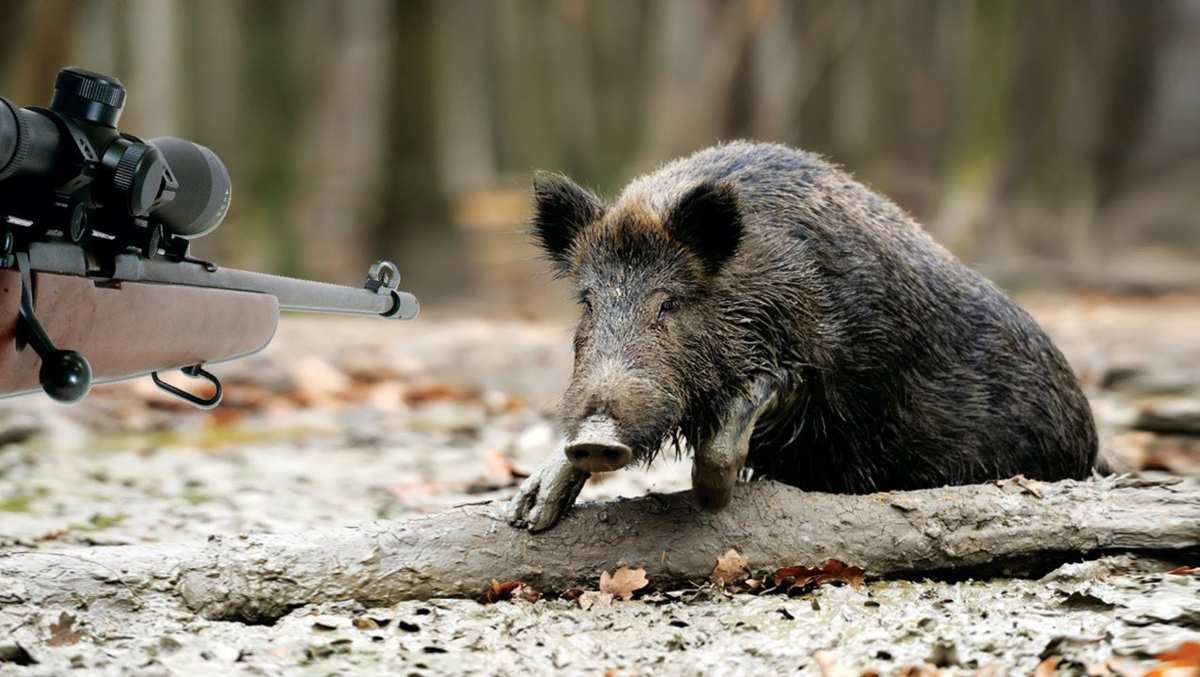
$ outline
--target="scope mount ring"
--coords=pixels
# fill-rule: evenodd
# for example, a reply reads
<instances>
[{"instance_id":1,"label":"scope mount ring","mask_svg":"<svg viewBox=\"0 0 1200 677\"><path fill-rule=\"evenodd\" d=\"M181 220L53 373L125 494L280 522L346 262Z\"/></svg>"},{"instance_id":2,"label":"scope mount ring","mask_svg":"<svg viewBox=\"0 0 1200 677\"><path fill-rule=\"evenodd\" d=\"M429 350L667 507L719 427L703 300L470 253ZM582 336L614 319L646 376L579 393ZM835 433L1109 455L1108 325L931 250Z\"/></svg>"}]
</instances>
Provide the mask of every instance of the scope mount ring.
<instances>
[{"instance_id":1,"label":"scope mount ring","mask_svg":"<svg viewBox=\"0 0 1200 677\"><path fill-rule=\"evenodd\" d=\"M192 378L202 378L212 384L215 388L214 394L208 398L202 398L175 386L161 379L157 371L151 373L151 377L155 385L166 392L175 396L201 409L213 409L221 403L223 396L223 387L219 379L213 374L203 369L203 364L196 364L179 369L183 374Z\"/></svg>"}]
</instances>

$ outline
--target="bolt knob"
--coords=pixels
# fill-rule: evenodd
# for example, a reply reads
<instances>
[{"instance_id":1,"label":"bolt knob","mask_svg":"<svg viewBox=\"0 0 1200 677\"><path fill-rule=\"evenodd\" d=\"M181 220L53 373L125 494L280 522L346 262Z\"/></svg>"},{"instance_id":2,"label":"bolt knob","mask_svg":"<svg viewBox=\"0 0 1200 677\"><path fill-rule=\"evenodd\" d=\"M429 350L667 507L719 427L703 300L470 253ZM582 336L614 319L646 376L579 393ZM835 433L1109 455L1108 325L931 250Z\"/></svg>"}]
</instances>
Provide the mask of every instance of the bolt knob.
<instances>
[{"instance_id":1,"label":"bolt knob","mask_svg":"<svg viewBox=\"0 0 1200 677\"><path fill-rule=\"evenodd\" d=\"M43 358L39 374L39 380L44 392L54 400L64 403L74 403L83 398L91 387L92 371L89 362L79 353L74 351L58 350Z\"/></svg>"}]
</instances>

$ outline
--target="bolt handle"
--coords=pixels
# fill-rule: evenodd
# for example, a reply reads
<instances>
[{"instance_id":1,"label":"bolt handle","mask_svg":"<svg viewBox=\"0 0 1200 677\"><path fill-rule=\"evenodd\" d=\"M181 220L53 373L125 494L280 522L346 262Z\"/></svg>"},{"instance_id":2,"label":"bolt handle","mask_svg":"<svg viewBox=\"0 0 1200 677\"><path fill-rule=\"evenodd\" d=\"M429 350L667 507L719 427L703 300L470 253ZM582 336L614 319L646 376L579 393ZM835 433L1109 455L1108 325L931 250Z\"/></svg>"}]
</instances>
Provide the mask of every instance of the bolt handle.
<instances>
[{"instance_id":1,"label":"bolt handle","mask_svg":"<svg viewBox=\"0 0 1200 677\"><path fill-rule=\"evenodd\" d=\"M44 392L54 400L64 403L74 403L83 398L89 390L92 382L92 370L86 358L76 351L60 350L54 345L35 315L32 290L32 276L27 252L18 252L16 258L22 284L19 316L24 338L42 360L42 364L39 370L39 382Z\"/></svg>"}]
</instances>

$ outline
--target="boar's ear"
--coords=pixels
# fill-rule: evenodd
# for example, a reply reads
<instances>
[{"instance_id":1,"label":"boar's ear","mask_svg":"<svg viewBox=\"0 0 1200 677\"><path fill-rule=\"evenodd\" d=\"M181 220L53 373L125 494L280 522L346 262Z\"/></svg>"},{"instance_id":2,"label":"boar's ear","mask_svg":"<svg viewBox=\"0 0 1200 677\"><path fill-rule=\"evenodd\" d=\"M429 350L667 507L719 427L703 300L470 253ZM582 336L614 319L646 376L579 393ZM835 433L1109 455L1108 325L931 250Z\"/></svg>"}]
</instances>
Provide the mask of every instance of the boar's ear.
<instances>
[{"instance_id":1,"label":"boar's ear","mask_svg":"<svg viewBox=\"0 0 1200 677\"><path fill-rule=\"evenodd\" d=\"M602 202L597 197L565 176L549 172L539 171L534 176L534 204L531 224L534 237L554 262L560 266L565 265L570 248L575 238L581 230L601 217L603 210Z\"/></svg>"},{"instance_id":2,"label":"boar's ear","mask_svg":"<svg viewBox=\"0 0 1200 677\"><path fill-rule=\"evenodd\" d=\"M684 195L667 219L667 230L670 235L693 251L702 262L707 273L715 274L737 250L742 234L742 224L737 196L732 187L724 183L706 182L697 186Z\"/></svg>"}]
</instances>

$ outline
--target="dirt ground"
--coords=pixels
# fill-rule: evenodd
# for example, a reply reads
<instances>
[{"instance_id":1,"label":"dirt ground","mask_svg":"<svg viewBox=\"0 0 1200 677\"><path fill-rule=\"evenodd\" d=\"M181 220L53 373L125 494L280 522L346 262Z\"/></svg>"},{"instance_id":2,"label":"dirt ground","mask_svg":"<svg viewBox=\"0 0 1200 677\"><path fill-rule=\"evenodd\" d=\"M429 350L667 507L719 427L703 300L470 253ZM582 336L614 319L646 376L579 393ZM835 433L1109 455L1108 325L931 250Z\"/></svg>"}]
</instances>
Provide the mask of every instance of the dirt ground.
<instances>
[{"instance_id":1,"label":"dirt ground","mask_svg":"<svg viewBox=\"0 0 1200 677\"><path fill-rule=\"evenodd\" d=\"M36 396L0 403L0 554L35 551L54 559L70 548L203 539L213 534L295 531L369 519L401 519L512 494L520 476L556 450L550 412L570 373L570 331L565 325L425 317L414 323L385 324L359 320L289 318L266 353L214 369L227 382L227 404L210 413L179 406L143 382L98 388L83 405L67 409ZM863 588L824 586L798 596L729 594L705 584L686 591L644 591L633 600L585 609L560 598L486 604L471 600L434 600L372 610L349 604L298 608L270 626L208 621L183 609L151 604L131 609L30 608L14 591L20 582L0 579L0 674L465 674L893 674L1028 674L1139 673L1161 662L1156 656L1200 640L1200 574L1166 572L1196 562L1125 556L1065 565L1036 579L869 581ZM1115 299L1097 296L1025 298L1071 359L1091 397L1106 448L1134 469L1200 475L1200 298ZM585 501L687 488L687 465L663 461L653 468L596 477L584 490Z\"/></svg>"}]
</instances>

